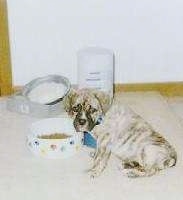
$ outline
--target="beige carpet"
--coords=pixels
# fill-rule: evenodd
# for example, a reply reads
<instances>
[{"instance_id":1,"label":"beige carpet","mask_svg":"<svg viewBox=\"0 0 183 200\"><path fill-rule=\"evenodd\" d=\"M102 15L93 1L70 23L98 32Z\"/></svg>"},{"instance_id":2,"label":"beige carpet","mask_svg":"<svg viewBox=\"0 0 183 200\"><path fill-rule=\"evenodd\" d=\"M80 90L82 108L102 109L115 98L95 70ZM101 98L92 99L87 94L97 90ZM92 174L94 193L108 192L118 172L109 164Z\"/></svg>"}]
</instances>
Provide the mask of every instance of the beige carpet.
<instances>
[{"instance_id":1,"label":"beige carpet","mask_svg":"<svg viewBox=\"0 0 183 200\"><path fill-rule=\"evenodd\" d=\"M136 179L130 179L123 176L117 168L115 160L111 160L110 164L101 177L93 180L84 172L88 167L90 163L90 159L88 155L88 149L84 149L82 153L72 158L65 160L47 160L34 157L27 149L25 143L27 128L31 122L37 120L19 114L7 112L5 105L6 99L0 100L0 128L1 132L0 141L0 200L51 200L49 199L58 200L62 199L65 200L110 200L114 199L127 200L160 200L164 199L169 200L182 200L183 198L183 136L183 128L180 122L171 110L162 96L157 93L124 93L120 98L119 103L126 103L134 109L138 113L144 117L153 127L164 135L176 149L178 153L178 162L176 167L163 171L159 174L153 177Z\"/></svg>"},{"instance_id":2,"label":"beige carpet","mask_svg":"<svg viewBox=\"0 0 183 200\"><path fill-rule=\"evenodd\" d=\"M167 101L171 109L179 118L182 123L183 123L183 97L170 97L172 98L167 98Z\"/></svg>"}]
</instances>

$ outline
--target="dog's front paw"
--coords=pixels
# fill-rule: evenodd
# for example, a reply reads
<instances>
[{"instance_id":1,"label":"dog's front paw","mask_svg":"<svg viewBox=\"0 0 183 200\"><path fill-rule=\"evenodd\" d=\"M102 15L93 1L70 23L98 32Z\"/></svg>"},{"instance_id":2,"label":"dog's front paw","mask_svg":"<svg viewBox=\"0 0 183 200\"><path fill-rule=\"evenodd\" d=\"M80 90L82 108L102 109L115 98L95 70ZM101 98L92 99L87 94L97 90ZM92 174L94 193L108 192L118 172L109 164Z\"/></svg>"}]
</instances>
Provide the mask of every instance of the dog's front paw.
<instances>
[{"instance_id":1,"label":"dog's front paw","mask_svg":"<svg viewBox=\"0 0 183 200\"><path fill-rule=\"evenodd\" d=\"M90 173L90 178L95 179L93 178L97 178L100 174L96 172L98 171L93 171L91 172Z\"/></svg>"},{"instance_id":2,"label":"dog's front paw","mask_svg":"<svg viewBox=\"0 0 183 200\"><path fill-rule=\"evenodd\" d=\"M96 152L90 152L89 155L91 158L94 158L96 154Z\"/></svg>"},{"instance_id":3,"label":"dog's front paw","mask_svg":"<svg viewBox=\"0 0 183 200\"><path fill-rule=\"evenodd\" d=\"M88 173L91 179L92 178L93 179L98 177L99 175L100 177L100 173L101 174L98 170L92 169L88 171Z\"/></svg>"}]
</instances>

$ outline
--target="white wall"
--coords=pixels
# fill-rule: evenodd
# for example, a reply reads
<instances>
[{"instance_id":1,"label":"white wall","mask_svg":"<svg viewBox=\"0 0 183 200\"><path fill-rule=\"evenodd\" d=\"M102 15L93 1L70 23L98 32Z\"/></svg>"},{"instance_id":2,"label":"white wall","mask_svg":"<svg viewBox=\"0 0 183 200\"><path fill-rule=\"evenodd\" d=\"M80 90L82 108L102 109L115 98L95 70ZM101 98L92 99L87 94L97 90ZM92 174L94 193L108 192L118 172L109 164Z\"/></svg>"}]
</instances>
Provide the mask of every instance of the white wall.
<instances>
[{"instance_id":1,"label":"white wall","mask_svg":"<svg viewBox=\"0 0 183 200\"><path fill-rule=\"evenodd\" d=\"M13 71L13 79L15 85L21 85L38 76L58 73L66 76L70 79L72 83L76 83L77 79L76 51L84 46L92 45L96 45L109 48L114 50L116 58L115 82L125 83L134 82L151 82L174 81L183 81L183 0L97 0L15 0L8 0L10 30L11 48Z\"/></svg>"}]
</instances>

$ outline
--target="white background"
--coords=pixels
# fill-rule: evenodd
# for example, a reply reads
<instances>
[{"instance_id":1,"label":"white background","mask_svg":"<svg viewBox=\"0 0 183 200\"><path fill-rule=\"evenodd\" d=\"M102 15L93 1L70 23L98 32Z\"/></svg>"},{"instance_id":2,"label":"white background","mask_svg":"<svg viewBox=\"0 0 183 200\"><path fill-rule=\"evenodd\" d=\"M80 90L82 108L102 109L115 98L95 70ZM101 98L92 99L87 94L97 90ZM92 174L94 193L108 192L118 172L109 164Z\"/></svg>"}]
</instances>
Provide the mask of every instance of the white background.
<instances>
[{"instance_id":1,"label":"white background","mask_svg":"<svg viewBox=\"0 0 183 200\"><path fill-rule=\"evenodd\" d=\"M72 83L77 83L77 77L76 51L81 48L86 46L95 45L112 49L115 53L116 60L115 79L115 83L152 82L175 81L183 81L183 0L81 0L8 0L10 37L13 72L13 80L15 85L21 85L26 83L36 77L48 74L59 74L67 76Z\"/></svg>"}]
</instances>

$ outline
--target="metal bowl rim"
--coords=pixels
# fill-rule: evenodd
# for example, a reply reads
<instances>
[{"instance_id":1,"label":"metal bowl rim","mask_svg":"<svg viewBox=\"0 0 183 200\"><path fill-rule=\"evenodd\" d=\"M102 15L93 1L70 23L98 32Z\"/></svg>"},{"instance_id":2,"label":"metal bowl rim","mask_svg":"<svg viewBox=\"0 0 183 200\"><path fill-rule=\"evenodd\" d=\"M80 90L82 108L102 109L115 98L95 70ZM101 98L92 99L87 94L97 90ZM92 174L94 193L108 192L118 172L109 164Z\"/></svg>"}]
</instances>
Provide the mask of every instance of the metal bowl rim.
<instances>
[{"instance_id":1,"label":"metal bowl rim","mask_svg":"<svg viewBox=\"0 0 183 200\"><path fill-rule=\"evenodd\" d=\"M29 100L29 101L34 102L32 101L28 98L28 94L34 89L38 86L43 83L50 82L59 82L63 83L66 87L66 89L63 96L58 99L56 99L52 102L49 102L46 104L43 105L53 105L53 104L63 100L63 99L69 92L71 87L71 83L69 82L68 78L65 77L60 75L47 75L49 76L39 77L35 79L34 79L25 85L22 90L22 96L23 96ZM35 101L34 103L36 103Z\"/></svg>"}]
</instances>

